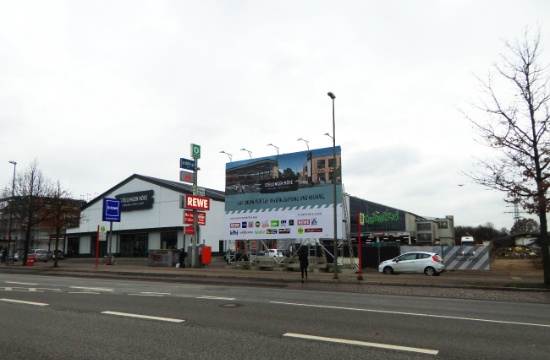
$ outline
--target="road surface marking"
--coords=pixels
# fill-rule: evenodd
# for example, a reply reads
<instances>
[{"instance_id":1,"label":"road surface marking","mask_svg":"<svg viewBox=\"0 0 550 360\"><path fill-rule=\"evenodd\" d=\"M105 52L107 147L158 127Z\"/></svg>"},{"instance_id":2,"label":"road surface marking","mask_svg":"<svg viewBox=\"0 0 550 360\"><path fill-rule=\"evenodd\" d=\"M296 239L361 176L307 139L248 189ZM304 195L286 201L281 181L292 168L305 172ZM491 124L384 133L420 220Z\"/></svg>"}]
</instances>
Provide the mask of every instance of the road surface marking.
<instances>
[{"instance_id":1,"label":"road surface marking","mask_svg":"<svg viewBox=\"0 0 550 360\"><path fill-rule=\"evenodd\" d=\"M331 338L302 334L290 333L286 333L282 336L287 337L299 338L301 339L323 341L350 345L354 345L370 347L388 349L393 350L413 352L426 354L433 355L438 355L439 351L435 350L402 346L368 342L335 338Z\"/></svg>"},{"instance_id":2,"label":"road surface marking","mask_svg":"<svg viewBox=\"0 0 550 360\"><path fill-rule=\"evenodd\" d=\"M103 311L102 314L119 316L137 318L141 319L156 320L169 322L180 323L184 322L185 320L180 319L170 318L151 316L136 314L119 312L107 311Z\"/></svg>"},{"instance_id":3,"label":"road surface marking","mask_svg":"<svg viewBox=\"0 0 550 360\"><path fill-rule=\"evenodd\" d=\"M36 283L31 283L17 282L9 281L5 281L6 283L15 284L24 285L35 286L39 285Z\"/></svg>"},{"instance_id":4,"label":"road surface marking","mask_svg":"<svg viewBox=\"0 0 550 360\"><path fill-rule=\"evenodd\" d=\"M438 318L454 320L460 320L492 323L512 325L518 325L539 327L550 328L550 324L529 323L525 322L519 322L499 320L495 320L476 318L461 317L455 316L437 315L418 313L402 312L396 311L378 310L355 308L320 305L304 304L298 303L294 303L271 301L271 303L286 305L309 307L355 311L365 312L386 314L403 315L425 317Z\"/></svg>"},{"instance_id":5,"label":"road surface marking","mask_svg":"<svg viewBox=\"0 0 550 360\"><path fill-rule=\"evenodd\" d=\"M203 299L218 300L227 300L232 301L236 299L236 298L223 297L209 296L200 296L195 298L199 299Z\"/></svg>"},{"instance_id":6,"label":"road surface marking","mask_svg":"<svg viewBox=\"0 0 550 360\"><path fill-rule=\"evenodd\" d=\"M161 294L145 293L130 293L127 295L132 296L136 296L153 297L161 297L165 296Z\"/></svg>"},{"instance_id":7,"label":"road surface marking","mask_svg":"<svg viewBox=\"0 0 550 360\"><path fill-rule=\"evenodd\" d=\"M146 294L153 295L171 295L171 293L167 293L155 292L140 292L140 294L144 294L148 295Z\"/></svg>"},{"instance_id":8,"label":"road surface marking","mask_svg":"<svg viewBox=\"0 0 550 360\"><path fill-rule=\"evenodd\" d=\"M78 291L80 292L75 291L73 292L67 292L70 294L98 294L96 295L102 294L98 292L84 291Z\"/></svg>"},{"instance_id":9,"label":"road surface marking","mask_svg":"<svg viewBox=\"0 0 550 360\"><path fill-rule=\"evenodd\" d=\"M102 288L88 287L84 287L70 286L70 288L77 289L96 291L102 291L113 292L114 290L115 289L109 288Z\"/></svg>"},{"instance_id":10,"label":"road surface marking","mask_svg":"<svg viewBox=\"0 0 550 360\"><path fill-rule=\"evenodd\" d=\"M43 306L47 306L50 304L34 302L17 300L1 298L0 301L2 301L12 303L25 304L30 305Z\"/></svg>"}]
</instances>

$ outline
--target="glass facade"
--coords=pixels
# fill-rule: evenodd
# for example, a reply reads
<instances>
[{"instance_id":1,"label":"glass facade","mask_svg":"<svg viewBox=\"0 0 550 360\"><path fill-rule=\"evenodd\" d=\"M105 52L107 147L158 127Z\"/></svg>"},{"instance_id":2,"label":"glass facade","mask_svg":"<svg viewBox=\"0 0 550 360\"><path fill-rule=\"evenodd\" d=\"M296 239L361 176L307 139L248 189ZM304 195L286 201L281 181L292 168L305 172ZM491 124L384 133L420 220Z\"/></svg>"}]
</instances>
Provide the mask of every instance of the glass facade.
<instances>
[{"instance_id":1,"label":"glass facade","mask_svg":"<svg viewBox=\"0 0 550 360\"><path fill-rule=\"evenodd\" d=\"M132 233L130 234L120 234L120 257L144 257L148 256L148 233Z\"/></svg>"}]
</instances>

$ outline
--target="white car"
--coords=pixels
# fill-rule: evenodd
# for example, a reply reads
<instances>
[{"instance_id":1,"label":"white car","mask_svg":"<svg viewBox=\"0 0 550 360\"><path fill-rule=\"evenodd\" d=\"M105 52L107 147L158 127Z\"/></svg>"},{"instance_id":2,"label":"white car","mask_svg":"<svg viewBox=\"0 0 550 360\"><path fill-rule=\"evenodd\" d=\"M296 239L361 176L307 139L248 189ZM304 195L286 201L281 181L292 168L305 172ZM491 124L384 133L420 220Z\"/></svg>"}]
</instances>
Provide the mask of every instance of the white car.
<instances>
[{"instance_id":1,"label":"white car","mask_svg":"<svg viewBox=\"0 0 550 360\"><path fill-rule=\"evenodd\" d=\"M265 251L265 256L274 257L283 257L283 254L281 250L275 249L269 249Z\"/></svg>"},{"instance_id":2,"label":"white car","mask_svg":"<svg viewBox=\"0 0 550 360\"><path fill-rule=\"evenodd\" d=\"M439 276L445 269L442 259L437 253L429 252L422 252L417 251L405 253L395 258L381 262L379 266L379 272L386 274L403 273L423 273L427 276Z\"/></svg>"}]
</instances>

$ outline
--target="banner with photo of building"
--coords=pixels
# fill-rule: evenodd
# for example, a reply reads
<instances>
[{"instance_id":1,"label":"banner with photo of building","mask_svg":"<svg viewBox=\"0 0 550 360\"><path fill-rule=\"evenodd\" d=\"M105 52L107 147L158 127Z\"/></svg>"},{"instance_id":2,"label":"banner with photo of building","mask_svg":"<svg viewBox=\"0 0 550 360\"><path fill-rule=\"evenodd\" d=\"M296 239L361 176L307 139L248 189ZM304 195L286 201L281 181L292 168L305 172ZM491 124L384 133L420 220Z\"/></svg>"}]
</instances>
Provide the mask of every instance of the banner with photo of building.
<instances>
[{"instance_id":1,"label":"banner with photo of building","mask_svg":"<svg viewBox=\"0 0 550 360\"><path fill-rule=\"evenodd\" d=\"M226 163L226 171L224 240L230 240L328 238L334 237L334 196L332 178L336 178L337 224L342 224L342 197L341 154L340 147L336 147L336 157L333 156L333 147L298 152ZM341 226L338 226L338 238L342 237Z\"/></svg>"}]
</instances>

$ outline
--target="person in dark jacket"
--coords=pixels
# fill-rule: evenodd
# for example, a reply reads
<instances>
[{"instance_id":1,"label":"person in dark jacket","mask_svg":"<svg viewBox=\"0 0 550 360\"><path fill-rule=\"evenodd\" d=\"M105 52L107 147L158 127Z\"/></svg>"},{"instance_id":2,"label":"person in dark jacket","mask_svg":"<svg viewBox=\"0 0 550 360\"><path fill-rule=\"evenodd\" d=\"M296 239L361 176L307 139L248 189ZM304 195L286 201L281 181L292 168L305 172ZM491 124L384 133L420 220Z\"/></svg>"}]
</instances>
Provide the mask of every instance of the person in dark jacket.
<instances>
[{"instance_id":1,"label":"person in dark jacket","mask_svg":"<svg viewBox=\"0 0 550 360\"><path fill-rule=\"evenodd\" d=\"M185 259L186 255L183 246L182 248L179 255L179 263L181 268L185 267Z\"/></svg>"},{"instance_id":2,"label":"person in dark jacket","mask_svg":"<svg viewBox=\"0 0 550 360\"><path fill-rule=\"evenodd\" d=\"M305 247L303 247L299 249L298 257L300 264L300 269L301 273L302 283L304 282L304 276L305 274L305 279L307 279L307 269L309 265L308 256L308 255L307 251Z\"/></svg>"}]
</instances>

